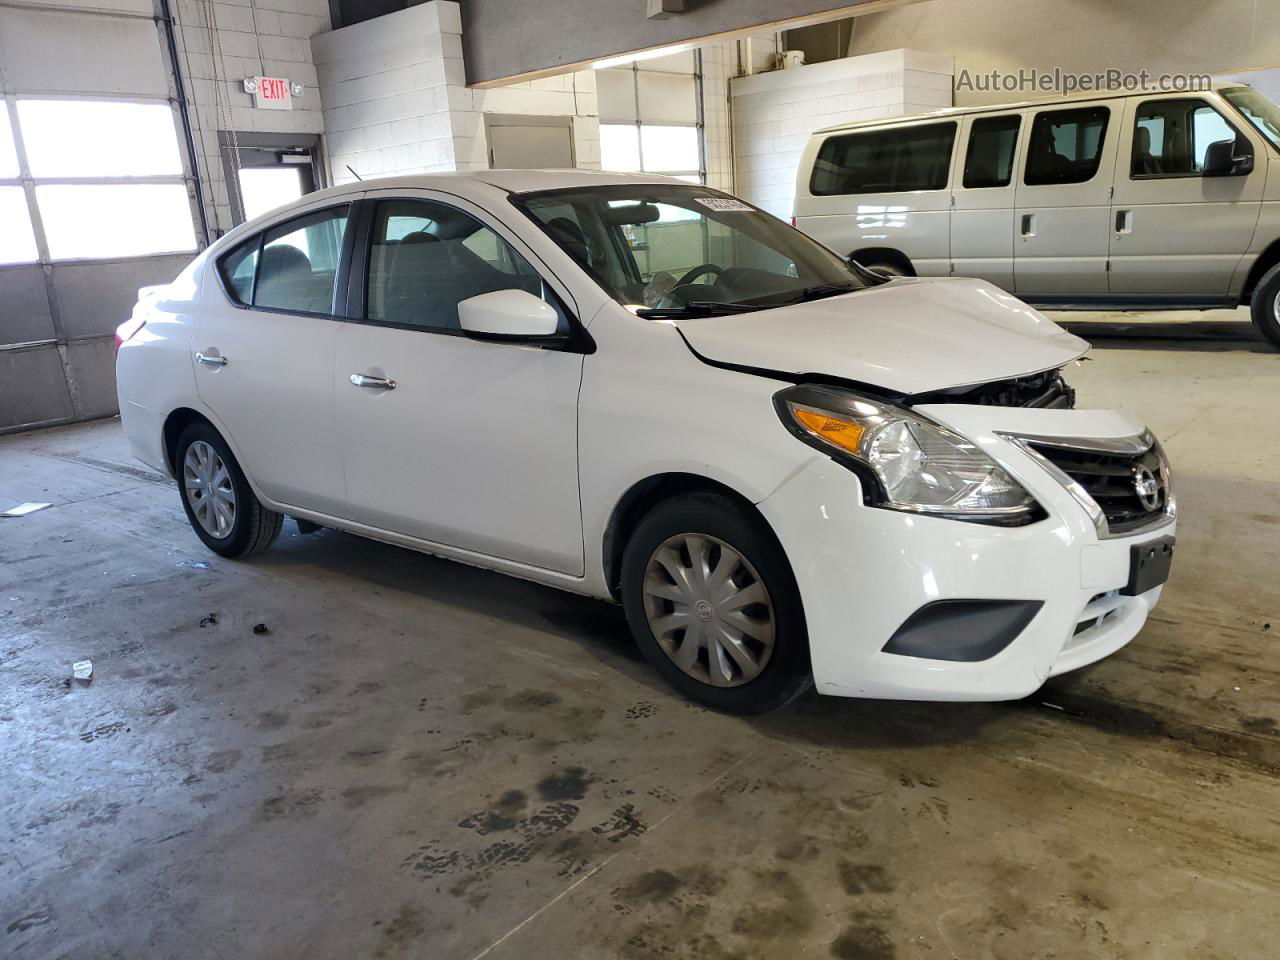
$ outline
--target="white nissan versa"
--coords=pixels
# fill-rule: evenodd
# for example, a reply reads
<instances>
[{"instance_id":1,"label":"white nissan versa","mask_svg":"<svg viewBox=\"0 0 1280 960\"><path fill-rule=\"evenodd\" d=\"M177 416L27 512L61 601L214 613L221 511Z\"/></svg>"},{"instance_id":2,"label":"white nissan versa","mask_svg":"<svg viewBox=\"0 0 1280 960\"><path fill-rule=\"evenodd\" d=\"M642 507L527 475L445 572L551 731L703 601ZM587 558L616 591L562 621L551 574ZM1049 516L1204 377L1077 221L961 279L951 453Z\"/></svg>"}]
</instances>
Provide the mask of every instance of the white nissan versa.
<instances>
[{"instance_id":1,"label":"white nissan versa","mask_svg":"<svg viewBox=\"0 0 1280 960\"><path fill-rule=\"evenodd\" d=\"M1175 510L1164 453L1142 423L1116 410L1078 410L1060 371L1088 346L988 282L960 279L888 279L850 264L779 220L723 193L671 179L581 172L492 171L367 182L324 191L236 229L206 250L170 285L144 289L131 320L120 328L117 373L123 423L137 457L172 474L195 532L217 554L238 558L268 547L285 515L477 565L599 598L620 600L644 656L683 694L718 709L751 713L778 706L813 682L824 695L990 701L1025 696L1051 676L1112 654L1140 630L1169 573Z\"/></svg>"}]
</instances>

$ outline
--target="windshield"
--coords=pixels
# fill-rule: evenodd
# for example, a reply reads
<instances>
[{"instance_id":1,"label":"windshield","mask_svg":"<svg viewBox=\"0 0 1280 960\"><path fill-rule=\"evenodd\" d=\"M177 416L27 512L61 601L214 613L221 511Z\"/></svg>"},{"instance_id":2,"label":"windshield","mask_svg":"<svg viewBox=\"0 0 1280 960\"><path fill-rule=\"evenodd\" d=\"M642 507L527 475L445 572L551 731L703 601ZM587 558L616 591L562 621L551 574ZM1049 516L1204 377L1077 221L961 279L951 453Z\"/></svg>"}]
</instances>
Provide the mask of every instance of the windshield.
<instances>
[{"instance_id":1,"label":"windshield","mask_svg":"<svg viewBox=\"0 0 1280 960\"><path fill-rule=\"evenodd\" d=\"M1241 87L1223 90L1222 94L1270 143L1274 149L1280 150L1280 107L1264 95L1249 87Z\"/></svg>"},{"instance_id":2,"label":"windshield","mask_svg":"<svg viewBox=\"0 0 1280 960\"><path fill-rule=\"evenodd\" d=\"M746 311L848 292L874 282L819 244L774 217L727 195L700 186L628 184L526 194L513 199L558 245L582 265L613 298L647 317L700 315Z\"/></svg>"}]
</instances>

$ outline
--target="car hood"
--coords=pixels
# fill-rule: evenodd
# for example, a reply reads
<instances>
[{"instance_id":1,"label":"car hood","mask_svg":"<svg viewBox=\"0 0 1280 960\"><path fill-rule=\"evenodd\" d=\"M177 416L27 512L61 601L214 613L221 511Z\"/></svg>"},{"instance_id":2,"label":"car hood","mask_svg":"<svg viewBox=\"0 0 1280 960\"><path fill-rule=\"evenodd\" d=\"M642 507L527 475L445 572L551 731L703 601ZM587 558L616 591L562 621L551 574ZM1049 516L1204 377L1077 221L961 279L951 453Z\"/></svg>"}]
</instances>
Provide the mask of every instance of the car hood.
<instances>
[{"instance_id":1,"label":"car hood","mask_svg":"<svg viewBox=\"0 0 1280 960\"><path fill-rule=\"evenodd\" d=\"M677 327L690 346L705 361L798 376L815 375L840 378L908 395L1025 376L1061 366L1087 352L1089 345L1011 295L985 281L947 278L903 278L845 295L750 313L678 320Z\"/></svg>"}]
</instances>

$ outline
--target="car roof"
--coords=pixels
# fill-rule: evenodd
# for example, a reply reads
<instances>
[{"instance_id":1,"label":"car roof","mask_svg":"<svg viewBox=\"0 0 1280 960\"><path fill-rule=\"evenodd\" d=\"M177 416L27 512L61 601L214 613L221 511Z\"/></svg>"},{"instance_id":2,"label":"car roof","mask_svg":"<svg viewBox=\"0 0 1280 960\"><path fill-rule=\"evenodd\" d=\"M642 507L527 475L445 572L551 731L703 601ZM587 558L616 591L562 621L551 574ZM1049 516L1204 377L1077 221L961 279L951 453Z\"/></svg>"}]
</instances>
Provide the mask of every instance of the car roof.
<instances>
[{"instance_id":1,"label":"car roof","mask_svg":"<svg viewBox=\"0 0 1280 960\"><path fill-rule=\"evenodd\" d=\"M1124 98L1136 96L1193 96L1206 91L1133 91L1111 90L1087 92L998 104L951 107L923 113L846 122L817 130L814 136L860 129L881 127L926 120L946 119L972 114L998 112L1098 100ZM1213 81L1207 89L1214 91L1249 87L1245 83L1234 81Z\"/></svg>"},{"instance_id":2,"label":"car roof","mask_svg":"<svg viewBox=\"0 0 1280 960\"><path fill-rule=\"evenodd\" d=\"M635 184L692 185L676 178L646 174L633 174L584 169L501 169L489 170L446 172L354 181L320 192L326 196L337 196L374 190L393 189L439 189L449 191L465 190L468 184L482 184L511 193L523 193L579 187ZM314 200L321 194L309 194L308 199Z\"/></svg>"}]
</instances>

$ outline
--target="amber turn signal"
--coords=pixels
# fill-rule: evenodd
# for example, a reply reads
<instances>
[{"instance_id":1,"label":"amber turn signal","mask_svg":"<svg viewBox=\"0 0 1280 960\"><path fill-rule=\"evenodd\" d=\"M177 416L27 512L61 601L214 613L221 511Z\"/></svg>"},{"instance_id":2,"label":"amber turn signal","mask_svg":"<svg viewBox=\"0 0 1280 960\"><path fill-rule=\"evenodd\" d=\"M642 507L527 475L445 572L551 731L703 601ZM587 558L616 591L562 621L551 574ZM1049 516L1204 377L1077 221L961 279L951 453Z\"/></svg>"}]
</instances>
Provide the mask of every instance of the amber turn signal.
<instances>
[{"instance_id":1,"label":"amber turn signal","mask_svg":"<svg viewBox=\"0 0 1280 960\"><path fill-rule=\"evenodd\" d=\"M808 430L824 440L853 454L857 454L865 427L857 423L814 410L792 407L793 416Z\"/></svg>"}]
</instances>

